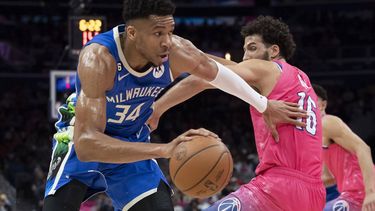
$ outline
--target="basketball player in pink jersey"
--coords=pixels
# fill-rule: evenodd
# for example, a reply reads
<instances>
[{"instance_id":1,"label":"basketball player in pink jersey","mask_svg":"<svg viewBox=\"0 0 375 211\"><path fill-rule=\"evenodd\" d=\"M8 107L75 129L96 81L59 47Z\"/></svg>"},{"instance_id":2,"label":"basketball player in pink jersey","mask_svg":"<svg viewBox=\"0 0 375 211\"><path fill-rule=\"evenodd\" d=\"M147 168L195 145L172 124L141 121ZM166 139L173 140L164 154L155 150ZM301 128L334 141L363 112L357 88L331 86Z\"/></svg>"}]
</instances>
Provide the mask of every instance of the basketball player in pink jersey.
<instances>
[{"instance_id":1,"label":"basketball player in pink jersey","mask_svg":"<svg viewBox=\"0 0 375 211\"><path fill-rule=\"evenodd\" d=\"M307 123L305 128L289 124L277 124L278 137L271 133L260 113L251 107L250 111L253 124L256 144L260 162L256 170L257 176L248 183L242 186L236 191L217 202L207 210L274 211L282 210L289 211L322 211L325 204L325 190L321 179L322 165L322 150L321 146L322 132L320 111L318 107L318 99L306 74L302 71L286 62L286 59L292 58L295 48L295 43L287 25L279 20L271 17L260 16L241 29L244 39L244 61L238 64L221 59L216 59L238 74L248 83L269 99L280 100L297 103L308 112L308 118L297 118L297 120ZM154 117L149 121L154 128L157 126L158 118L171 107L206 89L211 87L208 83L193 76L189 76L166 92L156 103Z\"/></svg>"},{"instance_id":2,"label":"basketball player in pink jersey","mask_svg":"<svg viewBox=\"0 0 375 211\"><path fill-rule=\"evenodd\" d=\"M337 199L331 201L326 204L325 211L345 210L356 211L364 211L375 210L375 177L374 166L371 155L371 150L367 144L358 136L337 116L326 114L325 110L327 106L327 93L325 89L318 85L314 85L314 89L318 96L318 105L321 111L323 130L323 157L324 163L333 175L336 181L340 195ZM329 176L322 175L326 178L329 178Z\"/></svg>"}]
</instances>

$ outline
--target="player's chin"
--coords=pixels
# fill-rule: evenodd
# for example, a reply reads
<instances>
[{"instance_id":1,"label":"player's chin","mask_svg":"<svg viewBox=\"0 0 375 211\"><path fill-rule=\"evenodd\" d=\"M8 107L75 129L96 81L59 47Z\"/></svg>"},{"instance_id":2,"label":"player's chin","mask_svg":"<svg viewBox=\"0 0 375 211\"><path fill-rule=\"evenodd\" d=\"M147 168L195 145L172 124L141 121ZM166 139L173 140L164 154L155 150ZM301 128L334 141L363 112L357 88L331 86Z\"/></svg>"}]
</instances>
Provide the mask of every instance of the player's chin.
<instances>
[{"instance_id":1,"label":"player's chin","mask_svg":"<svg viewBox=\"0 0 375 211\"><path fill-rule=\"evenodd\" d=\"M160 56L159 55L156 59L155 58L153 62L152 62L154 66L156 66L157 67L162 65L165 59L166 58L164 58Z\"/></svg>"}]
</instances>

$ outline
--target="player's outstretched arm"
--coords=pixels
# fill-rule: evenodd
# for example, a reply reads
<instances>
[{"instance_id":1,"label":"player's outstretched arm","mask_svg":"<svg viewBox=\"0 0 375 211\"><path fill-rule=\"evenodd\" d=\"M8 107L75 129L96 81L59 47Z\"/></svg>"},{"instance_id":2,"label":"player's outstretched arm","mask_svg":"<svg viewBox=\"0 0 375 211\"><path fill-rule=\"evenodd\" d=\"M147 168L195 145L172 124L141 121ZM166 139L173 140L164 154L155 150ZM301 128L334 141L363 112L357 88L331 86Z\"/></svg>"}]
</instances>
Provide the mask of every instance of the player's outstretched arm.
<instances>
[{"instance_id":1,"label":"player's outstretched arm","mask_svg":"<svg viewBox=\"0 0 375 211\"><path fill-rule=\"evenodd\" d=\"M180 142L189 140L188 136L195 135L208 135L216 137L216 134L203 129L193 130L181 135L171 142L167 144L135 143L122 141L109 136L104 133L106 125L106 91L112 88L116 70L115 61L106 48L96 44L92 44L84 49L80 56L78 67L78 72L81 83L81 88L76 107L76 117L73 136L75 149L78 157L81 161L90 162L121 163L125 163L154 158L170 158L174 149Z\"/></svg>"},{"instance_id":2,"label":"player's outstretched arm","mask_svg":"<svg viewBox=\"0 0 375 211\"><path fill-rule=\"evenodd\" d=\"M170 51L170 64L173 75L179 75L183 72L188 72L191 74L208 81L212 85L224 91L241 99L255 107L260 112L264 112L267 107L267 98L259 94L252 88L240 77L228 68L211 59L201 51L194 46L190 41L177 36L173 36L172 41L172 47Z\"/></svg>"},{"instance_id":3,"label":"player's outstretched arm","mask_svg":"<svg viewBox=\"0 0 375 211\"><path fill-rule=\"evenodd\" d=\"M375 190L374 183L375 179L374 170L374 166L372 161L371 150L369 146L357 135L339 118L335 116L331 115L326 115L323 119L323 132L324 136L334 141L334 142L350 152L356 155L363 175L364 185L365 185L366 197L364 201L363 208L370 207L375 208ZM366 210L374 210L372 209L363 209Z\"/></svg>"},{"instance_id":4,"label":"player's outstretched arm","mask_svg":"<svg viewBox=\"0 0 375 211\"><path fill-rule=\"evenodd\" d=\"M212 59L224 65L235 65L239 63L229 60L228 60L224 58L219 57L214 55L208 54L206 53L207 56Z\"/></svg>"},{"instance_id":5,"label":"player's outstretched arm","mask_svg":"<svg viewBox=\"0 0 375 211\"><path fill-rule=\"evenodd\" d=\"M212 85L218 88L243 100L256 108L259 112L263 114L264 119L270 130L275 140L278 141L278 134L275 126L279 123L289 123L304 127L305 124L294 119L298 117L307 117L306 113L298 109L298 105L294 103L283 102L279 101L267 101L267 98L256 92L249 84L253 85L259 89L262 84L258 84L255 82L262 78L261 75L255 74L255 72L250 66L246 65L247 61L242 62L237 65L232 65L231 69L209 58L189 41L175 35L172 40L172 46L170 56L170 63L172 71L175 75L179 75L178 71L183 71L188 72L206 80ZM268 69L264 67L263 72Z\"/></svg>"}]
</instances>

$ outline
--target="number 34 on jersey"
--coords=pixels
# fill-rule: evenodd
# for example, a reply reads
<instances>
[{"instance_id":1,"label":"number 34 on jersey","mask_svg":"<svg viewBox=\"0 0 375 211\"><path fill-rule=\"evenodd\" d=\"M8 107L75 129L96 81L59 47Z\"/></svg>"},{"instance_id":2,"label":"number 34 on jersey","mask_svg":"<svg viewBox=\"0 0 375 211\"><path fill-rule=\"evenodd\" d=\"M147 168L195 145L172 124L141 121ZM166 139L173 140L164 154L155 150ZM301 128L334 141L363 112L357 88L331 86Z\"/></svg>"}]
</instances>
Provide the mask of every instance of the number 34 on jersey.
<instances>
[{"instance_id":1,"label":"number 34 on jersey","mask_svg":"<svg viewBox=\"0 0 375 211\"><path fill-rule=\"evenodd\" d=\"M110 123L120 124L124 121L133 121L137 119L139 117L142 106L146 103L141 103L134 108L134 106L128 105L116 105L116 109L118 109L118 113L117 111L115 115L117 118L115 119L109 118L107 122Z\"/></svg>"}]
</instances>

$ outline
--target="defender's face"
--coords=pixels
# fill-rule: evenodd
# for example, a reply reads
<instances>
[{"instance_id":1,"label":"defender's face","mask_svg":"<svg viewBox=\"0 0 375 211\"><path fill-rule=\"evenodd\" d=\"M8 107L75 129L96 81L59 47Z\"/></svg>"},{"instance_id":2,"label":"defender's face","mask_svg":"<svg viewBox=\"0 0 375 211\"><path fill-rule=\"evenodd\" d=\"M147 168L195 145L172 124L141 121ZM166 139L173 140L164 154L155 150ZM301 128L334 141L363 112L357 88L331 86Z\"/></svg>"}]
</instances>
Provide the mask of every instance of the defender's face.
<instances>
[{"instance_id":1,"label":"defender's face","mask_svg":"<svg viewBox=\"0 0 375 211\"><path fill-rule=\"evenodd\" d=\"M158 16L152 15L147 19L142 20L141 25L138 30L138 35L136 39L136 47L139 52L144 58L150 62L155 66L160 66L164 61L168 60L169 51L171 47L172 42L171 42L175 24L174 20L172 16Z\"/></svg>"},{"instance_id":2,"label":"defender's face","mask_svg":"<svg viewBox=\"0 0 375 211\"><path fill-rule=\"evenodd\" d=\"M327 101L323 100L322 98L318 97L318 107L321 112L321 113L325 112L326 107L327 105Z\"/></svg>"},{"instance_id":3,"label":"defender's face","mask_svg":"<svg viewBox=\"0 0 375 211\"><path fill-rule=\"evenodd\" d=\"M268 51L269 50L264 43L262 37L258 35L250 35L245 38L243 49L244 49L244 53L243 60L254 59L271 60L271 58Z\"/></svg>"}]
</instances>

